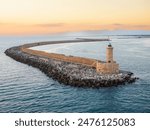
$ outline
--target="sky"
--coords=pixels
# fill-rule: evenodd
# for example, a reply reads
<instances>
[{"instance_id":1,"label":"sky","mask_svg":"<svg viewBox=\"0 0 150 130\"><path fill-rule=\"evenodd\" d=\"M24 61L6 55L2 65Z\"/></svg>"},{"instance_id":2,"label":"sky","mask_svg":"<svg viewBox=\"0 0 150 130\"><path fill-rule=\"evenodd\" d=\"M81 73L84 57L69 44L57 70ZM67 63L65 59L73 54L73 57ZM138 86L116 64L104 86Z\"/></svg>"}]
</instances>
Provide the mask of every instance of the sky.
<instances>
[{"instance_id":1,"label":"sky","mask_svg":"<svg viewBox=\"0 0 150 130\"><path fill-rule=\"evenodd\" d=\"M68 32L88 30L119 30L117 29L126 30L150 30L150 0L0 0L0 35L12 35L43 34L47 34L64 32Z\"/></svg>"}]
</instances>

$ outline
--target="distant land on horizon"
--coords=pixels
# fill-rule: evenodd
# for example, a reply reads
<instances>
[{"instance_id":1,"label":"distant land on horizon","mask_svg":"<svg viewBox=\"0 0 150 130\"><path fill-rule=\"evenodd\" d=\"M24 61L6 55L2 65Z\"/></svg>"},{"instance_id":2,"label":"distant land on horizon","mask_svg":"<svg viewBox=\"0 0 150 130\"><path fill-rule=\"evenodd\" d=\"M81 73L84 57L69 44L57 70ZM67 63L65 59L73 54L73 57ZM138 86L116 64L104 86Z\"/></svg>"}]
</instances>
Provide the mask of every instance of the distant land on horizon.
<instances>
[{"instance_id":1,"label":"distant land on horizon","mask_svg":"<svg viewBox=\"0 0 150 130\"><path fill-rule=\"evenodd\" d=\"M40 34L36 35L38 34L28 35L0 35L0 38L9 37L27 37L25 36L30 37L30 36L33 37L31 36L35 37L33 36L38 37L39 35L39 37L43 36L41 37L47 36L45 37L50 36L56 36L54 35L58 36L61 35L61 36L65 35L63 36L78 36L76 37L80 36L79 37L84 35L84 36L88 35L86 36L98 36L96 35L105 36L116 36L114 35L118 36L116 35L121 36L145 36L150 37L150 30L87 30L83 31L79 31L69 32L65 32L50 34L44 34L38 35Z\"/></svg>"},{"instance_id":2,"label":"distant land on horizon","mask_svg":"<svg viewBox=\"0 0 150 130\"><path fill-rule=\"evenodd\" d=\"M74 35L79 34L83 35L84 33L85 35L87 34L90 35L88 34L93 35L98 35L96 34L101 35L134 35L132 36L137 35L150 35L150 30L87 30L87 31L73 32L69 32L70 35Z\"/></svg>"}]
</instances>

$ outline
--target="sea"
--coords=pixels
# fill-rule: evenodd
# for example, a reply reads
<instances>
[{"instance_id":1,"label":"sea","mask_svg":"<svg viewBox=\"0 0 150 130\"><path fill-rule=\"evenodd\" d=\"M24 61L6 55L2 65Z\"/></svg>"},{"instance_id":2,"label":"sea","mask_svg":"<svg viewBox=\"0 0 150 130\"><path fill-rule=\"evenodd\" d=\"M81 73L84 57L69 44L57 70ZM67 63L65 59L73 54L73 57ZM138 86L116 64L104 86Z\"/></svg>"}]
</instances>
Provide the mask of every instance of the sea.
<instances>
[{"instance_id":1,"label":"sea","mask_svg":"<svg viewBox=\"0 0 150 130\"><path fill-rule=\"evenodd\" d=\"M0 36L0 113L68 113L150 113L150 36L136 35L133 33L132 35L127 33L124 35L116 34L112 36L113 32L107 34L102 34L98 32L91 32L82 32L66 33L49 35L25 36ZM63 85L53 79L48 77L38 69L16 61L5 55L4 51L8 48L28 43L43 41L73 40L77 38L108 38L108 34L111 40L110 42L106 41L101 42L79 43L63 44L42 46L30 48L32 49L69 55L92 58L106 61L106 48L108 44L112 44L114 48L114 59L120 65L120 69L129 71L133 72L135 76L140 78L135 83L105 88L94 89L90 88L81 88L70 86Z\"/></svg>"}]
</instances>

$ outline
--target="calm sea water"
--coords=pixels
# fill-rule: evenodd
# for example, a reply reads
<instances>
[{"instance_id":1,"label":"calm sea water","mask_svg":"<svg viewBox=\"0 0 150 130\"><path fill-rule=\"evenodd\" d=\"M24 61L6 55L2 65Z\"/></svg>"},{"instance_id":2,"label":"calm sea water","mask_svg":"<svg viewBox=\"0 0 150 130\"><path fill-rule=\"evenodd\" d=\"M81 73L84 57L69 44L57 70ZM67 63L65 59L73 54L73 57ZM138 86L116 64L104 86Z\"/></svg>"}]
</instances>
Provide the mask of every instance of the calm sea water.
<instances>
[{"instance_id":1,"label":"calm sea water","mask_svg":"<svg viewBox=\"0 0 150 130\"><path fill-rule=\"evenodd\" d=\"M37 69L27 65L17 62L10 58L5 55L4 52L7 48L21 44L39 41L73 39L80 36L85 37L97 38L101 36L96 35L80 34L73 35L69 34L61 34L63 35L44 36L22 37L0 37L0 112L150 112L150 38L129 38L126 36L111 36L112 41L111 42L114 48L114 56L116 61L120 64L120 68L126 70L134 72L135 75L141 79L136 82L128 85L108 88L93 89L77 88L60 84L47 76ZM98 59L105 60L105 50L108 43L106 42L96 42L94 43L79 43L56 45L36 47L35 49L51 52L63 53L67 55L74 55L94 58Z\"/></svg>"}]
</instances>

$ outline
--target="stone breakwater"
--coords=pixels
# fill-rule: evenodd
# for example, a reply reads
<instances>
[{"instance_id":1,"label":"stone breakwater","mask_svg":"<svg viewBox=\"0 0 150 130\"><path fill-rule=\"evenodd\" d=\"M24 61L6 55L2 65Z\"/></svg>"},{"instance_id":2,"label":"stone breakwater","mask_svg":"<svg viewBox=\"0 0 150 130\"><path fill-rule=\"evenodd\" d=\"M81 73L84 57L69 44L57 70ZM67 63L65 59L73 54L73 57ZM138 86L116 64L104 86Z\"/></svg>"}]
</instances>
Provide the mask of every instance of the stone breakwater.
<instances>
[{"instance_id":1,"label":"stone breakwater","mask_svg":"<svg viewBox=\"0 0 150 130\"><path fill-rule=\"evenodd\" d=\"M5 51L5 54L14 59L17 61L27 64L34 67L38 68L48 76L56 80L60 83L62 83L66 85L68 85L80 87L89 87L94 88L105 87L109 87L114 86L123 85L127 83L131 83L135 82L137 78L133 76L133 73L125 71L120 71L120 73L118 74L105 74L97 73L95 69L95 68L90 67L79 64L63 61L58 60L49 58L42 56L33 55L22 51L22 47L27 48L39 45L53 44L53 42L48 42L50 43L37 43L27 44L20 46L10 48ZM75 41L68 41L68 43L74 42ZM61 43L67 43L66 41L65 41ZM55 44L57 43L55 42L54 42ZM61 42L56 42L59 43Z\"/></svg>"}]
</instances>

